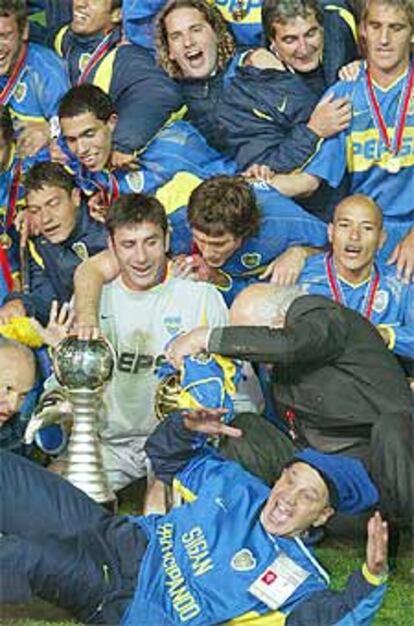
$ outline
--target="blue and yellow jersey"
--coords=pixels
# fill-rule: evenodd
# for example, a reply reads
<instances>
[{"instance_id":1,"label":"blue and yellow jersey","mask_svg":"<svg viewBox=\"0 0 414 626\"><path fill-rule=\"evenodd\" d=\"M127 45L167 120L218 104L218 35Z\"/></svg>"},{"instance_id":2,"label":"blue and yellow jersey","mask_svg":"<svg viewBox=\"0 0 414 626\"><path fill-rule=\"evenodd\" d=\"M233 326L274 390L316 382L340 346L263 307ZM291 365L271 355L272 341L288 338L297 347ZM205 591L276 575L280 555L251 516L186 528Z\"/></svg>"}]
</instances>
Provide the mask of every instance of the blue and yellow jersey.
<instances>
[{"instance_id":1,"label":"blue and yellow jersey","mask_svg":"<svg viewBox=\"0 0 414 626\"><path fill-rule=\"evenodd\" d=\"M190 124L184 121L178 121L161 130L137 159L138 171L130 171L123 169L111 170L104 170L100 172L89 172L72 157L68 169L77 176L77 181L82 190L89 195L104 190L112 197L114 185L118 188L119 193L141 192L148 193L154 193L179 173L187 175L178 178L175 182L182 181L186 178L200 182L208 177L220 174L234 174L236 169L233 161L223 156L209 146L201 134ZM186 203L193 186L191 181L183 190ZM171 206L171 199L166 198L167 203ZM184 197L181 192L178 197ZM177 184L174 189L177 193Z\"/></svg>"},{"instance_id":2,"label":"blue and yellow jersey","mask_svg":"<svg viewBox=\"0 0 414 626\"><path fill-rule=\"evenodd\" d=\"M333 187L338 187L346 170L350 175L351 193L360 193L372 197L382 209L385 220L408 220L414 218L414 95L411 95L401 147L399 152L400 168L398 172L392 173L388 170L391 154L385 144L377 127L367 92L366 83L366 70L364 66L355 82L338 82L332 89L336 96L348 96L352 102L353 114L350 127L337 135L320 142L319 147L303 169L307 172L325 180ZM401 95L405 90L408 76L408 72L385 90L374 83L374 89L392 143L394 139L396 123L400 114Z\"/></svg>"},{"instance_id":3,"label":"blue and yellow jersey","mask_svg":"<svg viewBox=\"0 0 414 626\"><path fill-rule=\"evenodd\" d=\"M414 358L414 285L401 282L397 277L395 266L387 266L377 263L376 267L379 277L379 283L375 294L370 321L376 326L385 326L390 330L391 336L390 349L403 356ZM307 293L314 295L321 295L333 299L327 275L325 255L321 254L309 258L299 278L299 283L305 287ZM336 276L343 298L342 304L363 314L367 299L367 290L369 291L371 277L359 284L355 285L351 284L339 276Z\"/></svg>"},{"instance_id":4,"label":"blue and yellow jersey","mask_svg":"<svg viewBox=\"0 0 414 626\"><path fill-rule=\"evenodd\" d=\"M50 50L42 46L30 43L28 45L26 63L10 98L7 103L13 118L25 122L37 122L48 121L57 115L58 105L61 98L70 87L65 68L61 60ZM0 91L4 86L8 76L0 76Z\"/></svg>"}]
</instances>

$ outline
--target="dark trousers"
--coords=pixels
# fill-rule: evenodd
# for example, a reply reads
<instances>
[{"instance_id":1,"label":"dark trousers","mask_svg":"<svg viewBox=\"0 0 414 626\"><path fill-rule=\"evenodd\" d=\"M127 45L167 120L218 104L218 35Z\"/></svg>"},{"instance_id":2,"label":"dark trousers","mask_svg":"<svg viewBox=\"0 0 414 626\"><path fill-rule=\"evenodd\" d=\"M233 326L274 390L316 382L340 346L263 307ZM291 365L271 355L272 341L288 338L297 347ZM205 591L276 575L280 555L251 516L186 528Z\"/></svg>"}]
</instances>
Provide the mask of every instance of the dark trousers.
<instances>
[{"instance_id":1,"label":"dark trousers","mask_svg":"<svg viewBox=\"0 0 414 626\"><path fill-rule=\"evenodd\" d=\"M139 527L125 517L114 516L63 479L16 455L4 452L0 457L0 530L3 535L0 539L0 600L4 602L27 602L34 594L69 611L81 622L99 624L118 624L133 597L140 562L146 547L146 539Z\"/></svg>"}]
</instances>

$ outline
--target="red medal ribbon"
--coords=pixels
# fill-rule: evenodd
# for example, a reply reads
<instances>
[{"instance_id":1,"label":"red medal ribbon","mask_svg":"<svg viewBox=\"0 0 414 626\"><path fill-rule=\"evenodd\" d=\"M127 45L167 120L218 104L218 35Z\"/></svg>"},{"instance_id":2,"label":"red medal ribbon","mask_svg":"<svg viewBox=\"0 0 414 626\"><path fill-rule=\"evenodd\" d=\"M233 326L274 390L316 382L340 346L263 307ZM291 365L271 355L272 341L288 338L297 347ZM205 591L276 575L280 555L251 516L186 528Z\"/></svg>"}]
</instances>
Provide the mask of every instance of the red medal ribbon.
<instances>
[{"instance_id":1,"label":"red medal ribbon","mask_svg":"<svg viewBox=\"0 0 414 626\"><path fill-rule=\"evenodd\" d=\"M9 199L6 219L5 222L5 231L7 231L11 226L15 216L15 211L18 199L19 186L22 168L20 159L17 159L13 167L13 171L12 178L10 186Z\"/></svg>"},{"instance_id":2,"label":"red medal ribbon","mask_svg":"<svg viewBox=\"0 0 414 626\"><path fill-rule=\"evenodd\" d=\"M394 149L392 149L387 127L384 120L374 89L372 79L368 68L366 72L366 78L367 90L371 106L375 114L376 122L383 140L388 149L395 155L397 155L401 147L409 105L411 94L413 89L414 79L414 64L411 64L402 104L400 116L397 122L394 144Z\"/></svg>"},{"instance_id":3,"label":"red medal ribbon","mask_svg":"<svg viewBox=\"0 0 414 626\"><path fill-rule=\"evenodd\" d=\"M13 284L12 276L8 259L6 251L0 247L0 267L2 271L6 284L9 290L13 289L12 288Z\"/></svg>"},{"instance_id":4,"label":"red medal ribbon","mask_svg":"<svg viewBox=\"0 0 414 626\"><path fill-rule=\"evenodd\" d=\"M93 52L90 57L84 69L81 73L78 80L77 84L80 85L85 83L91 72L94 68L101 60L107 53L114 44L115 46L117 42L113 43L111 40L114 31L110 31L98 45Z\"/></svg>"},{"instance_id":5,"label":"red medal ribbon","mask_svg":"<svg viewBox=\"0 0 414 626\"><path fill-rule=\"evenodd\" d=\"M13 93L14 89L20 78L25 66L27 57L27 45L23 45L15 63L11 73L4 87L0 93L0 105L7 105L7 104Z\"/></svg>"},{"instance_id":6,"label":"red medal ribbon","mask_svg":"<svg viewBox=\"0 0 414 626\"><path fill-rule=\"evenodd\" d=\"M342 294L334 271L331 254L327 254L325 257L326 271L330 289L335 302L347 306L347 305ZM378 271L374 267L374 276L370 280L368 287L369 293L366 304L363 311L359 311L366 319L370 320L371 318L374 301L380 280Z\"/></svg>"}]
</instances>

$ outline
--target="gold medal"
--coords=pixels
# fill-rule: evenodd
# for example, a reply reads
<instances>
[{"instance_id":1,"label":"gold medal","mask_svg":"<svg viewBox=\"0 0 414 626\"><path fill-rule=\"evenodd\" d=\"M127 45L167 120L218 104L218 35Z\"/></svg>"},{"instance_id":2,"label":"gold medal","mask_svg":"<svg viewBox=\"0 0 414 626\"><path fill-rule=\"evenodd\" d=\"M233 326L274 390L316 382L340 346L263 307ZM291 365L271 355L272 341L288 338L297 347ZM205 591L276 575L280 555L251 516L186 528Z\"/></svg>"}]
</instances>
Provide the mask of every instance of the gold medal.
<instances>
[{"instance_id":1,"label":"gold medal","mask_svg":"<svg viewBox=\"0 0 414 626\"><path fill-rule=\"evenodd\" d=\"M237 7L231 12L232 18L237 22L241 21L245 18L247 14L247 10L244 3L244 0L237 0Z\"/></svg>"},{"instance_id":2,"label":"gold medal","mask_svg":"<svg viewBox=\"0 0 414 626\"><path fill-rule=\"evenodd\" d=\"M388 160L386 166L387 171L392 174L395 174L399 172L401 168L401 163L400 158L396 155L392 155Z\"/></svg>"},{"instance_id":3,"label":"gold medal","mask_svg":"<svg viewBox=\"0 0 414 626\"><path fill-rule=\"evenodd\" d=\"M5 232L4 232L0 234L0 246L2 249L9 250L12 245L12 240L10 236Z\"/></svg>"}]
</instances>

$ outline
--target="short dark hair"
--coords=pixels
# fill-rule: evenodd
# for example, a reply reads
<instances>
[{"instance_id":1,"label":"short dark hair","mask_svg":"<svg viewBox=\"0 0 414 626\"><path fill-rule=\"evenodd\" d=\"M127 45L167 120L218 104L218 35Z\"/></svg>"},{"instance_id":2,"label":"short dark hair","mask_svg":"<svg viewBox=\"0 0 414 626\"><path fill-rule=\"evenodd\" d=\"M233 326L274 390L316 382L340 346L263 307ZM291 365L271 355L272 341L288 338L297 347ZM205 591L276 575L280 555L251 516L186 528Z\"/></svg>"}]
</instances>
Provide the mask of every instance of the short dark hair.
<instances>
[{"instance_id":1,"label":"short dark hair","mask_svg":"<svg viewBox=\"0 0 414 626\"><path fill-rule=\"evenodd\" d=\"M58 111L59 118L72 118L88 112L93 113L97 119L106 122L115 111L115 108L109 95L104 92L101 88L91 84L86 83L71 88L60 100Z\"/></svg>"},{"instance_id":2,"label":"short dark hair","mask_svg":"<svg viewBox=\"0 0 414 626\"><path fill-rule=\"evenodd\" d=\"M24 181L25 195L32 191L38 191L45 187L55 186L65 190L70 195L76 186L75 178L66 170L64 166L58 163L50 161L35 163L27 173Z\"/></svg>"},{"instance_id":3,"label":"short dark hair","mask_svg":"<svg viewBox=\"0 0 414 626\"><path fill-rule=\"evenodd\" d=\"M27 9L25 0L0 0L0 17L9 17L14 16L16 20L18 28L20 34L22 33L27 23Z\"/></svg>"},{"instance_id":4,"label":"short dark hair","mask_svg":"<svg viewBox=\"0 0 414 626\"><path fill-rule=\"evenodd\" d=\"M262 24L265 37L268 42L274 37L273 26L274 22L286 23L290 20L299 17L306 18L313 15L321 26L323 25L323 13L320 4L318 0L265 0L262 9Z\"/></svg>"},{"instance_id":5,"label":"short dark hair","mask_svg":"<svg viewBox=\"0 0 414 626\"><path fill-rule=\"evenodd\" d=\"M116 201L111 204L108 210L105 221L108 232L113 237L115 229L124 226L140 224L144 222L149 222L161 227L162 231L166 234L168 230L168 222L165 210L163 206L155 197L141 193L130 193L121 195Z\"/></svg>"},{"instance_id":6,"label":"short dark hair","mask_svg":"<svg viewBox=\"0 0 414 626\"><path fill-rule=\"evenodd\" d=\"M14 134L13 124L9 109L5 105L0 105L0 129L2 132L4 141L8 144L12 142Z\"/></svg>"},{"instance_id":7,"label":"short dark hair","mask_svg":"<svg viewBox=\"0 0 414 626\"><path fill-rule=\"evenodd\" d=\"M168 34L165 25L166 17L176 9L185 8L195 9L200 12L216 34L217 40L217 65L219 70L224 68L234 53L235 49L235 42L220 11L210 3L203 0L170 0L162 10L158 13L156 21L156 42L157 58L159 63L168 75L175 79L183 78L181 70L175 61L171 60L169 56Z\"/></svg>"},{"instance_id":8,"label":"short dark hair","mask_svg":"<svg viewBox=\"0 0 414 626\"><path fill-rule=\"evenodd\" d=\"M246 237L254 235L258 230L260 223L260 211L253 190L242 176L215 176L201 183L191 194L188 206L188 219L190 226L210 236L218 236L229 232L235 237Z\"/></svg>"}]
</instances>

